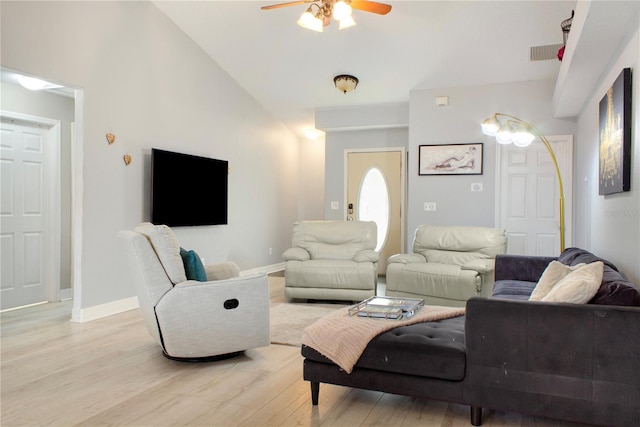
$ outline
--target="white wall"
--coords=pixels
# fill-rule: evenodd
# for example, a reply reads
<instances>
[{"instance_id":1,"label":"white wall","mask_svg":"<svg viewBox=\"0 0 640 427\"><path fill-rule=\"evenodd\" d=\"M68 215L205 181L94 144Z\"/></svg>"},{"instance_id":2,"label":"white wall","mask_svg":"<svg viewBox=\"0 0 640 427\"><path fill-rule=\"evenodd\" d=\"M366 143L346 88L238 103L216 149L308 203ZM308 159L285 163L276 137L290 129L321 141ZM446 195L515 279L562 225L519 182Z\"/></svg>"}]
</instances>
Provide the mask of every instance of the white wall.
<instances>
[{"instance_id":1,"label":"white wall","mask_svg":"<svg viewBox=\"0 0 640 427\"><path fill-rule=\"evenodd\" d=\"M406 241L410 249L415 228L420 224L490 226L495 226L495 179L496 157L495 139L484 135L481 130L482 121L497 112L514 115L537 126L545 135L575 134L575 123L573 119L552 119L551 114L551 103L555 81L527 81L481 86L447 88L413 91L410 97L410 115L408 185L408 221ZM418 176L418 151L420 145L439 144L476 143L484 142L484 156L483 175L435 176ZM435 100L436 96L449 96L449 106L437 107ZM424 202L437 202L436 212L424 211ZM482 183L484 191L480 192L471 192L471 183Z\"/></svg>"},{"instance_id":2,"label":"white wall","mask_svg":"<svg viewBox=\"0 0 640 427\"><path fill-rule=\"evenodd\" d=\"M577 145L575 181L576 185L576 241L579 246L590 248L596 254L613 262L633 283L640 283L640 106L640 86L637 74L640 69L640 36L637 27L635 32L625 41L610 65L606 69L596 88L592 88L593 95L587 100L578 117ZM599 103L622 70L628 67L632 68L632 147L631 182L630 191L604 196L598 195L599 121Z\"/></svg>"},{"instance_id":3,"label":"white wall","mask_svg":"<svg viewBox=\"0 0 640 427\"><path fill-rule=\"evenodd\" d=\"M30 91L20 86L2 81L0 85L1 104L2 110L43 118L55 119L60 121L60 166L61 170L60 179L61 183L60 218L61 235L60 250L60 289L67 289L71 287L71 241L70 237L71 221L71 166L70 162L71 144L71 124L74 120L74 99L63 96L45 92Z\"/></svg>"},{"instance_id":4,"label":"white wall","mask_svg":"<svg viewBox=\"0 0 640 427\"><path fill-rule=\"evenodd\" d=\"M134 296L116 235L117 231L131 228L149 218L149 157L151 148L156 147L228 160L231 168L229 183L229 226L222 226L175 229L182 245L195 250L209 262L233 259L244 270L280 263L282 252L290 245L291 225L298 217L299 148L296 137L278 122L150 2L0 2L2 66L84 89L83 201L82 212L82 260L80 277L76 277L82 287L81 308L95 307ZM104 137L109 131L118 137L114 145L108 145ZM132 164L124 167L123 154L132 155ZM202 188L204 198L208 188Z\"/></svg>"}]
</instances>

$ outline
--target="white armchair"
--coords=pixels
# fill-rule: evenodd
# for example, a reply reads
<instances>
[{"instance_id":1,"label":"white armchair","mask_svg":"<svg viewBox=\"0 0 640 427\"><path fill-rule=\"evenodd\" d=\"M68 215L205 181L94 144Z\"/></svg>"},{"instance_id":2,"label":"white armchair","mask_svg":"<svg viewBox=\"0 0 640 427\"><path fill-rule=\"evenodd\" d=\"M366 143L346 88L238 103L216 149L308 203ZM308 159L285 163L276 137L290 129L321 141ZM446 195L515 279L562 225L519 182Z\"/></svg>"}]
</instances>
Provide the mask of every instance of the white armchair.
<instances>
[{"instance_id":1,"label":"white armchair","mask_svg":"<svg viewBox=\"0 0 640 427\"><path fill-rule=\"evenodd\" d=\"M419 298L424 299L426 304L452 306L465 306L468 299L474 296L490 296L493 287L495 256L506 252L507 240L504 230L484 227L460 226L440 226L422 225L416 228L413 245L413 253L392 255L388 260L386 292L386 296Z\"/></svg>"},{"instance_id":2,"label":"white armchair","mask_svg":"<svg viewBox=\"0 0 640 427\"><path fill-rule=\"evenodd\" d=\"M285 297L307 299L360 301L376 294L377 280L377 263L379 259L379 253L375 251L377 240L377 228L375 222L369 221L302 221L293 225L292 247L286 250L283 255L285 262Z\"/></svg>"},{"instance_id":3,"label":"white armchair","mask_svg":"<svg viewBox=\"0 0 640 427\"><path fill-rule=\"evenodd\" d=\"M234 262L205 267L208 282L187 280L177 240L168 227L146 223L131 231L122 231L118 233L123 243L124 254L128 259L142 314L148 331L161 347L166 358L180 360L207 360L224 358L239 354L248 349L270 345L269 323L269 298L266 274L238 277L239 270Z\"/></svg>"}]
</instances>

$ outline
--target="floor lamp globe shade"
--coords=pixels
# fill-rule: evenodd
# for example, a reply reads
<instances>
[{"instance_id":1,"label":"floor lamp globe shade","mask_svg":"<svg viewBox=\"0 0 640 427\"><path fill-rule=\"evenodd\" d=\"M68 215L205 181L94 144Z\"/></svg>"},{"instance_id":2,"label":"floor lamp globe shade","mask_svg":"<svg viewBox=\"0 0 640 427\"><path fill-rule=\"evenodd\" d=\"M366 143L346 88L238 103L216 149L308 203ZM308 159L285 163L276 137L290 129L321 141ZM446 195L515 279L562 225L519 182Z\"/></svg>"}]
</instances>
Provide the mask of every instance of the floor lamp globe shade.
<instances>
[{"instance_id":1,"label":"floor lamp globe shade","mask_svg":"<svg viewBox=\"0 0 640 427\"><path fill-rule=\"evenodd\" d=\"M501 126L497 120L493 115L492 117L485 120L483 122L481 126L484 134L490 136L495 136L496 134L499 130Z\"/></svg>"},{"instance_id":2,"label":"floor lamp globe shade","mask_svg":"<svg viewBox=\"0 0 640 427\"><path fill-rule=\"evenodd\" d=\"M497 142L504 145L512 143L512 136L511 132L502 130L496 133L495 136Z\"/></svg>"},{"instance_id":3,"label":"floor lamp globe shade","mask_svg":"<svg viewBox=\"0 0 640 427\"><path fill-rule=\"evenodd\" d=\"M536 137L528 132L521 131L523 132L517 132L512 135L512 140L514 144L515 145L519 147L526 147L530 145Z\"/></svg>"}]
</instances>

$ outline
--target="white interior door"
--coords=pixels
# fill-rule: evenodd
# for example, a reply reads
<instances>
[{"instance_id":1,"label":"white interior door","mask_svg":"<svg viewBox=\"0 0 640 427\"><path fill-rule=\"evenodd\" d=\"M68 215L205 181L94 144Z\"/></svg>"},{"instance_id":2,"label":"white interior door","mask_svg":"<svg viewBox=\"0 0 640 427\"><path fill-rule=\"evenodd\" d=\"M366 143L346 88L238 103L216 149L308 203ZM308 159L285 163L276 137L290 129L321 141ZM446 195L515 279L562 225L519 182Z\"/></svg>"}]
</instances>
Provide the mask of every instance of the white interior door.
<instances>
[{"instance_id":1,"label":"white interior door","mask_svg":"<svg viewBox=\"0 0 640 427\"><path fill-rule=\"evenodd\" d=\"M392 151L371 151L347 152L346 191L347 220L371 220L376 222L378 233L378 244L376 249L380 254L380 260L378 264L378 275L385 275L388 257L401 252L404 231L402 214L403 210L404 196L403 163L404 159L403 150Z\"/></svg>"},{"instance_id":2,"label":"white interior door","mask_svg":"<svg viewBox=\"0 0 640 427\"><path fill-rule=\"evenodd\" d=\"M57 279L51 275L49 269L55 257L52 246L52 237L47 229L48 225L47 216L52 214L49 193L51 177L50 151L55 148L50 145L50 127L7 119L3 116L1 125L0 144L1 191L0 218L1 282L0 286L1 308L6 309L51 300L51 289Z\"/></svg>"},{"instance_id":3,"label":"white interior door","mask_svg":"<svg viewBox=\"0 0 640 427\"><path fill-rule=\"evenodd\" d=\"M498 145L499 165L497 181L498 185L498 228L505 228L508 238L507 254L557 256L560 251L560 198L557 174L551 156L544 145L537 140L528 147L522 148L511 145ZM565 209L565 246L570 247L572 240L572 207L573 135L547 137L556 156L564 187Z\"/></svg>"}]
</instances>

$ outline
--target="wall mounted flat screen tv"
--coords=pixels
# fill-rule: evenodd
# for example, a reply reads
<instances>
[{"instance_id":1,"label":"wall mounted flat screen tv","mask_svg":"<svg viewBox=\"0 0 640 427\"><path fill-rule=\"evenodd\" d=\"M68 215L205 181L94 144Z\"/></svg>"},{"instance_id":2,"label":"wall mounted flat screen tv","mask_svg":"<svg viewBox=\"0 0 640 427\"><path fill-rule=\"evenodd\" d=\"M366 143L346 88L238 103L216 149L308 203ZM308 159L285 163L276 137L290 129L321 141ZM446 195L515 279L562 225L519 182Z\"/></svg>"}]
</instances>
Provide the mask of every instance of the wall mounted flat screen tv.
<instances>
[{"instance_id":1,"label":"wall mounted flat screen tv","mask_svg":"<svg viewBox=\"0 0 640 427\"><path fill-rule=\"evenodd\" d=\"M228 180L228 161L168 151L152 148L151 161L151 222L155 224L164 224L168 226L194 226L227 224Z\"/></svg>"}]
</instances>

